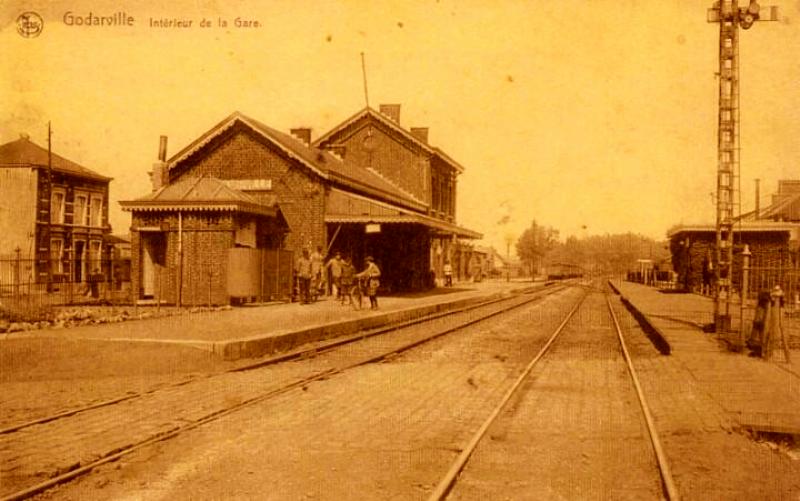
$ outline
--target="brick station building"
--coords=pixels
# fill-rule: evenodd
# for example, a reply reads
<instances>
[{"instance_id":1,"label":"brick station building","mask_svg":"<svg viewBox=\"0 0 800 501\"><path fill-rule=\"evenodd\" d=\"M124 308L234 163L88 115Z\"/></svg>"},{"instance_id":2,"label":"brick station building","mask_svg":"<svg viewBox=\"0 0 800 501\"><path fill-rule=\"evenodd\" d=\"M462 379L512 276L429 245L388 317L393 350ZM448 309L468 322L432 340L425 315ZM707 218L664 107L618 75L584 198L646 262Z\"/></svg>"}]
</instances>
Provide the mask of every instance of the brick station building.
<instances>
[{"instance_id":1,"label":"brick station building","mask_svg":"<svg viewBox=\"0 0 800 501\"><path fill-rule=\"evenodd\" d=\"M131 213L132 290L136 301L157 296L168 303L228 303L231 297L285 297L285 289L268 292L263 286L278 275L285 276L287 263L295 260L303 248L343 253L361 270L365 256L373 255L382 270L382 287L387 291L429 288L432 268L444 261L450 243L458 237L480 238L479 234L455 225L455 175L464 169L438 151L374 110L367 109L335 129L312 145L310 129L300 128L287 135L239 112L233 113L166 161L166 143L163 137L159 158L152 171L153 194L120 204ZM350 143L342 132L367 128L377 144ZM209 234L189 245L176 237L178 230L187 239L186 233ZM203 288L186 285L189 276L207 276ZM255 273L260 285L242 286ZM382 158L382 168L370 159Z\"/></svg>"},{"instance_id":2,"label":"brick station building","mask_svg":"<svg viewBox=\"0 0 800 501\"><path fill-rule=\"evenodd\" d=\"M742 252L746 244L751 252L751 266L782 268L787 269L796 265L790 241L796 240L797 224L766 221L738 222L734 227L734 260L732 264L733 274L732 278L734 286L738 288L741 284ZM713 262L716 243L716 229L714 225L680 225L669 230L668 234L673 269L678 275L677 283L679 288L689 291L699 291L703 283L703 274L704 262Z\"/></svg>"},{"instance_id":3,"label":"brick station building","mask_svg":"<svg viewBox=\"0 0 800 501\"><path fill-rule=\"evenodd\" d=\"M449 261L456 273L460 273L470 257L460 251L459 239L481 239L481 234L456 225L457 178L465 169L443 151L428 142L428 127L412 127L407 130L400 125L401 106L397 104L380 105L379 112L368 107L359 111L316 140L313 145L337 153L349 167L368 172L390 182L405 198L386 211L375 206L365 207L360 203L338 204L326 213L325 220L330 231L342 231L349 242L365 242L359 236L373 224L382 224L382 236L375 235L366 240L366 250L390 265L403 261L403 255L410 256L410 266L399 279L403 288L423 288L432 286L431 277L442 278L444 264Z\"/></svg>"}]
</instances>

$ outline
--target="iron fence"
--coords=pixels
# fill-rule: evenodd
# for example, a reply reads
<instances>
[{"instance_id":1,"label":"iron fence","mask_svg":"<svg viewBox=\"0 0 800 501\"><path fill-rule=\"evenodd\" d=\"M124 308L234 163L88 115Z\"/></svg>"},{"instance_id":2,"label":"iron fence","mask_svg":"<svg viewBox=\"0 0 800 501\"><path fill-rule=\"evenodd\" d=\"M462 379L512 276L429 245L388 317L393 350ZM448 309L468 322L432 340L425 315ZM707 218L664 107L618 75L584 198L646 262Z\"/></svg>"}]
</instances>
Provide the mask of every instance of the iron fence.
<instances>
[{"instance_id":1,"label":"iron fence","mask_svg":"<svg viewBox=\"0 0 800 501\"><path fill-rule=\"evenodd\" d=\"M0 256L0 304L4 310L24 312L52 306L87 304L126 304L131 302L130 287L130 259L74 259L70 258L48 259L38 259L14 255L12 256Z\"/></svg>"},{"instance_id":2,"label":"iron fence","mask_svg":"<svg viewBox=\"0 0 800 501\"><path fill-rule=\"evenodd\" d=\"M780 295L779 305L781 308L779 317L780 329L791 347L800 349L800 261L796 252L782 249L753 256L743 256L740 262L740 267L734 271L735 296L738 307L732 316L740 336L740 343L751 336L757 316L757 309L763 308L763 304L759 305L759 296L764 297Z\"/></svg>"}]
</instances>

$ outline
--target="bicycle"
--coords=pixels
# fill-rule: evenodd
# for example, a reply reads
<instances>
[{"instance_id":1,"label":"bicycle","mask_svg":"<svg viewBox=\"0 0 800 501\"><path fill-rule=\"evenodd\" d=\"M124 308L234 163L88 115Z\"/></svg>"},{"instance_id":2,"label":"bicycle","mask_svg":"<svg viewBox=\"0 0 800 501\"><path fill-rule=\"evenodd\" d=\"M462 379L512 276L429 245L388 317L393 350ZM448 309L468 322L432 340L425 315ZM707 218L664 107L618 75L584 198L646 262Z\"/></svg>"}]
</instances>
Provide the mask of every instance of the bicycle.
<instances>
[{"instance_id":1,"label":"bicycle","mask_svg":"<svg viewBox=\"0 0 800 501\"><path fill-rule=\"evenodd\" d=\"M351 304L355 310L360 310L362 307L362 300L366 293L366 283L369 278L363 277L357 278L353 286L349 290L349 295Z\"/></svg>"}]
</instances>

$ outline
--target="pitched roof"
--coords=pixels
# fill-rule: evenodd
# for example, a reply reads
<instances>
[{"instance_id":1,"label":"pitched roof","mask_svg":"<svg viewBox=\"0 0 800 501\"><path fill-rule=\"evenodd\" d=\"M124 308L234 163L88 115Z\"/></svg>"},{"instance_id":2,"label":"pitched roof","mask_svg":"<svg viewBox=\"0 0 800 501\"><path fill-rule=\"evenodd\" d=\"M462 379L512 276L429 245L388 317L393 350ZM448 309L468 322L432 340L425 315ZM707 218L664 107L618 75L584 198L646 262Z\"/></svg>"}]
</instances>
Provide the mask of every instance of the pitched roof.
<instances>
[{"instance_id":1,"label":"pitched roof","mask_svg":"<svg viewBox=\"0 0 800 501\"><path fill-rule=\"evenodd\" d=\"M797 223L775 222L758 220L760 221L737 223L733 225L733 230L734 234L740 233L761 232L789 232L799 227ZM683 233L714 233L717 227L712 223L706 224L677 225L667 230L667 237L672 238Z\"/></svg>"},{"instance_id":2,"label":"pitched roof","mask_svg":"<svg viewBox=\"0 0 800 501\"><path fill-rule=\"evenodd\" d=\"M451 165L454 169L460 173L464 173L464 167L453 159L438 147L433 148L436 156L437 156L447 163Z\"/></svg>"},{"instance_id":3,"label":"pitched roof","mask_svg":"<svg viewBox=\"0 0 800 501\"><path fill-rule=\"evenodd\" d=\"M9 167L41 167L46 168L48 164L48 150L39 146L26 137L22 137L15 141L0 145L0 166ZM53 170L86 178L103 181L109 181L113 178L104 176L54 153L51 153L51 162Z\"/></svg>"},{"instance_id":4,"label":"pitched roof","mask_svg":"<svg viewBox=\"0 0 800 501\"><path fill-rule=\"evenodd\" d=\"M293 137L270 127L237 111L227 117L169 159L168 164L169 170L196 153L213 140L231 128L237 123L245 124L252 130L280 148L289 157L296 160L305 165L322 178L327 178L328 162L341 162L336 157L325 151L309 147Z\"/></svg>"},{"instance_id":5,"label":"pitched roof","mask_svg":"<svg viewBox=\"0 0 800 501\"><path fill-rule=\"evenodd\" d=\"M203 211L237 211L270 216L276 215L278 209L275 203L267 206L246 193L231 188L222 181L216 178L204 176L198 177L187 177L138 199L131 201L120 201L123 210L166 211L178 210Z\"/></svg>"},{"instance_id":6,"label":"pitched roof","mask_svg":"<svg viewBox=\"0 0 800 501\"><path fill-rule=\"evenodd\" d=\"M344 161L330 167L329 174L331 179L351 188L359 188L368 193L374 190L388 200L419 210L427 210L426 204L390 181L374 170L355 165L351 162Z\"/></svg>"},{"instance_id":7,"label":"pitched roof","mask_svg":"<svg viewBox=\"0 0 800 501\"><path fill-rule=\"evenodd\" d=\"M366 117L370 117L378 121L393 130L401 134L404 138L424 151L431 154L435 153L434 149L429 145L421 140L410 132L401 127L400 125L379 112L369 107L365 107L347 119L313 142L314 146L320 146L332 137L351 125Z\"/></svg>"},{"instance_id":8,"label":"pitched roof","mask_svg":"<svg viewBox=\"0 0 800 501\"><path fill-rule=\"evenodd\" d=\"M393 130L401 134L404 138L423 150L433 155L438 157L451 166L460 173L464 172L464 167L453 159L442 150L440 148L432 146L423 141L415 135L403 128L396 122L387 117L383 114L369 107L366 107L348 118L312 143L316 146L320 146L332 137L353 124L366 117L372 117Z\"/></svg>"},{"instance_id":9,"label":"pitched roof","mask_svg":"<svg viewBox=\"0 0 800 501\"><path fill-rule=\"evenodd\" d=\"M327 151L313 146L308 146L293 136L283 133L237 111L227 117L169 159L168 164L170 169L195 154L208 144L239 122L280 148L291 158L296 159L324 179L330 179L346 186L391 200L418 209L423 209L427 206L422 202L376 173L344 161Z\"/></svg>"}]
</instances>

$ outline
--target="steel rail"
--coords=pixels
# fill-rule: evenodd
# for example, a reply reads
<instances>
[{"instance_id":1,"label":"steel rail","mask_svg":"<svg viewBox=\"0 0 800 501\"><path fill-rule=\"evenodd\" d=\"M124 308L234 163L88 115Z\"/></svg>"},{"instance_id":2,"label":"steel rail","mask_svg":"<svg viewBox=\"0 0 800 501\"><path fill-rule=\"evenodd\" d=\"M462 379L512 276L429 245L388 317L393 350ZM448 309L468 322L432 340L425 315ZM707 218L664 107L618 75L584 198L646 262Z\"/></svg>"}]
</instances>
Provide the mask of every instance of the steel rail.
<instances>
[{"instance_id":1,"label":"steel rail","mask_svg":"<svg viewBox=\"0 0 800 501\"><path fill-rule=\"evenodd\" d=\"M588 291L585 290L582 296L576 301L575 305L569 312L534 358L528 364L512 385L506 392L496 407L463 449L428 499L430 501L440 501L446 498L457 478L482 438L499 415L505 406L539 361L552 345L588 295Z\"/></svg>"},{"instance_id":2,"label":"steel rail","mask_svg":"<svg viewBox=\"0 0 800 501\"><path fill-rule=\"evenodd\" d=\"M669 500L678 501L680 497L669 467L667 459L662 446L652 417L631 358L624 340L619 322L611 304L610 298L606 295L605 299L616 330L626 363L634 385L647 426L649 435L655 452L666 496Z\"/></svg>"},{"instance_id":3,"label":"steel rail","mask_svg":"<svg viewBox=\"0 0 800 501\"><path fill-rule=\"evenodd\" d=\"M455 315L511 299L517 296L513 295L481 301L457 309L434 313L413 319L395 323L369 330L350 336L346 336L311 347L305 347L279 354L257 362L239 367L228 369L219 373L207 375L200 378L179 382L156 388L103 401L86 406L67 410L59 413L11 425L0 429L0 435L12 433L35 425L42 424L73 416L77 414L151 395L157 392L193 383L201 379L205 379L235 372L244 372L287 361L299 359L318 354L327 352L341 346L417 324L433 321L446 316ZM566 288L562 286L557 288L537 288L533 290L517 293L517 295L533 294L542 292L553 293Z\"/></svg>"},{"instance_id":4,"label":"steel rail","mask_svg":"<svg viewBox=\"0 0 800 501\"><path fill-rule=\"evenodd\" d=\"M542 295L537 294L526 301L515 303L508 307L445 329L428 336L384 352L341 367L331 369L292 382L236 404L213 412L187 423L162 432L138 442L121 447L95 460L20 491L1 497L0 501L16 501L28 498L85 474L102 465L116 460L141 448L173 437L202 425L219 419L225 416L293 390L302 388L315 381L323 380L357 367L381 361L451 333L526 305L541 298L568 288L564 287L559 289L549 288L533 291L546 293ZM517 299L507 297L503 300Z\"/></svg>"}]
</instances>

